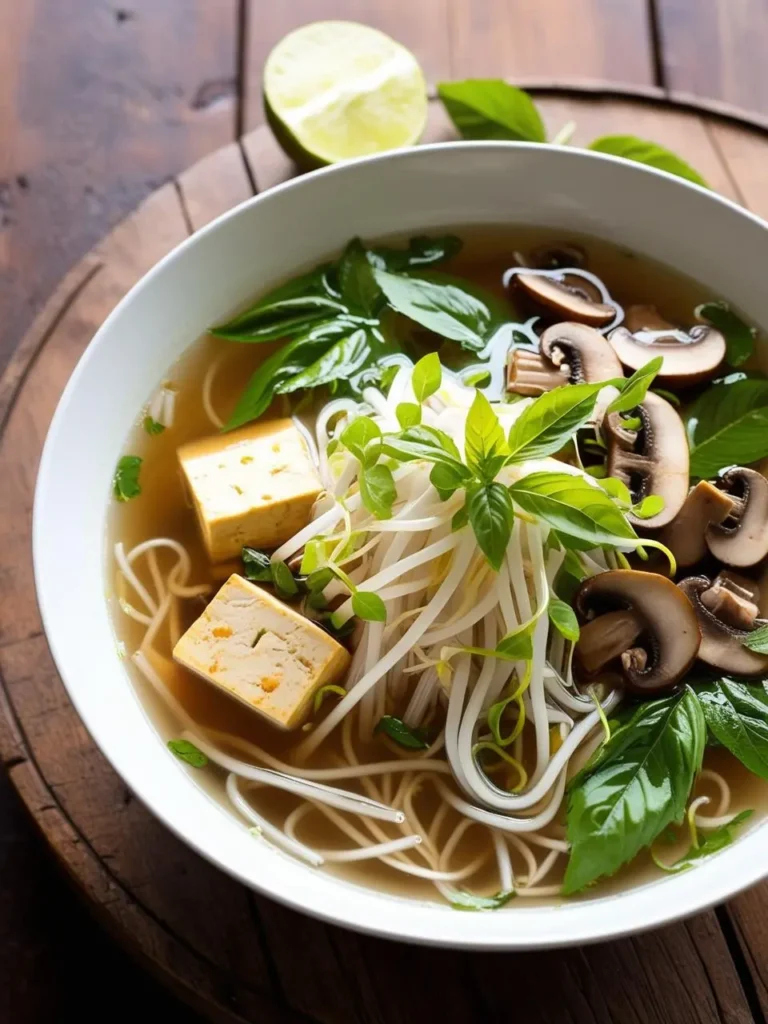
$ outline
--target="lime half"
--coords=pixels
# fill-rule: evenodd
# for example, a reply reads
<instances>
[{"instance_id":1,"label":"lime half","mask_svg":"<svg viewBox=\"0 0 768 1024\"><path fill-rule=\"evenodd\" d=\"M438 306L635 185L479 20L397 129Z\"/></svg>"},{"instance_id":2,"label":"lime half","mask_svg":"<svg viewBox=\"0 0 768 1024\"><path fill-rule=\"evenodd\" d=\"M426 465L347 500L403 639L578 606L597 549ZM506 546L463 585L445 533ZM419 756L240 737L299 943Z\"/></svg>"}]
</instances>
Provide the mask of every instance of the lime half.
<instances>
[{"instance_id":1,"label":"lime half","mask_svg":"<svg viewBox=\"0 0 768 1024\"><path fill-rule=\"evenodd\" d=\"M413 54L386 34L364 25L339 20L308 24L287 35L271 52L265 64L263 85L266 116L284 151L303 167L315 167L415 144L423 132L427 114L427 97L424 76Z\"/></svg>"}]
</instances>

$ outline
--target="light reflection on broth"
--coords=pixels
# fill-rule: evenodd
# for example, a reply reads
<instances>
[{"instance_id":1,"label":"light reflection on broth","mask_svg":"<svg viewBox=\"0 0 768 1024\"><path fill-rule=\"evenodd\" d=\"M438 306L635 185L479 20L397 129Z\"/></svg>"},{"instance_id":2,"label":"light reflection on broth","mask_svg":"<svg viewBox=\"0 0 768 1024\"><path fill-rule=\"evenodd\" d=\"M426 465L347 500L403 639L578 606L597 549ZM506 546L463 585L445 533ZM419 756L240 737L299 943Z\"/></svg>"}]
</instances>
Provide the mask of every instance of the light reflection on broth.
<instances>
[{"instance_id":1,"label":"light reflection on broth","mask_svg":"<svg viewBox=\"0 0 768 1024\"><path fill-rule=\"evenodd\" d=\"M150 438L138 423L125 449L142 457L140 499L113 505L110 515L109 550L119 540L127 552L150 537L170 537L184 545L191 559L190 583L209 582L212 596L229 574L229 566L210 566L178 467L178 445L216 433L201 401L204 378L215 359L219 363L210 393L211 406L223 420L229 415L244 384L258 364L282 344L240 344L204 336L166 374L177 393L173 427ZM187 628L205 609L207 597L179 600L158 632L148 659L155 671L189 715L202 726L254 743L281 761L296 765L296 747L308 734L278 730L215 687L172 661L173 638ZM602 242L567 237L587 249L589 271L605 282L618 304L653 303L669 321L690 326L695 306L713 297L685 277ZM513 261L511 254L562 241L559 233L526 229L459 229L465 247L450 263L450 272L505 299L502 277ZM294 810L299 817L297 835L303 843L322 850L348 849L351 841L316 808L301 816L301 798L261 785L243 791L261 814L280 827ZM332 768L345 760L345 731L360 764L421 755L400 748L380 734L361 742L355 712L351 720L333 731L301 766L305 768ZM431 881L404 874L376 859L327 865L325 869L352 881L423 899L442 899ZM723 775L732 791L729 814L750 807L765 812L766 787L723 749L706 749L704 766ZM473 822L461 840L461 865L486 856L475 873L455 884L483 894L499 891L498 868L487 828ZM438 813L443 818L439 833L441 844L465 821L464 816L445 802L431 782L424 778L412 794L411 810L423 827L424 845L430 847L430 824ZM645 851L590 893L601 896L659 876ZM124 663L142 699L164 737L179 735L178 725L128 657ZM116 632L130 655L140 645L146 627L121 613L112 587L110 592ZM375 798L389 804L418 777L416 771L374 780ZM512 749L530 777L536 770L535 739L529 723ZM515 907L559 898L552 892L562 878L566 857L558 856L540 883L546 895ZM224 804L223 773L213 768L195 773L195 779ZM539 832L546 838L564 839L563 810ZM510 852L515 878L529 871L525 855L512 840ZM685 852L686 838L679 831L677 843L656 851L669 862ZM289 396L277 396L265 419L290 415ZM387 703L387 713L402 714L414 686L406 682L401 700ZM176 561L170 551L160 550L156 558L161 574L167 574ZM362 795L373 795L372 788L353 778L337 784ZM149 565L143 560L134 567L140 580L150 590L153 584ZM540 868L550 850L545 846L530 845ZM437 727L446 712L439 701L430 712ZM402 834L397 827L380 823L385 839ZM571 761L570 774L587 758L580 750ZM701 781L696 791L715 796L713 784ZM451 342L441 342L440 354L457 351ZM109 580L115 579L117 568L110 556ZM334 703L328 699L319 717L323 719ZM365 831L358 818L349 816L355 827ZM232 745L222 744L227 751L238 756ZM503 784L504 770L493 778Z\"/></svg>"}]
</instances>

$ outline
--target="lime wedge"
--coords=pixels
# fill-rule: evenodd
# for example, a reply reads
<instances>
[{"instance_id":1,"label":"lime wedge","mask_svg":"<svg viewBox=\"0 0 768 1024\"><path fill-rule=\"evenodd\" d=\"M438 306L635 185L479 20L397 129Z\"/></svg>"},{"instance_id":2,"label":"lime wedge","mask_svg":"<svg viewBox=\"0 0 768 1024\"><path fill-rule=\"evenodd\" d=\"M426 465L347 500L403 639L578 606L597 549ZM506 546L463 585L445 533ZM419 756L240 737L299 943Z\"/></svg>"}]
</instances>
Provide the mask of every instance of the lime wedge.
<instances>
[{"instance_id":1,"label":"lime wedge","mask_svg":"<svg viewBox=\"0 0 768 1024\"><path fill-rule=\"evenodd\" d=\"M281 146L300 166L310 168L415 144L423 132L428 111L425 79L413 54L381 31L354 22L328 21L306 25L287 35L271 52L265 64L263 84L265 109L268 120Z\"/></svg>"}]
</instances>

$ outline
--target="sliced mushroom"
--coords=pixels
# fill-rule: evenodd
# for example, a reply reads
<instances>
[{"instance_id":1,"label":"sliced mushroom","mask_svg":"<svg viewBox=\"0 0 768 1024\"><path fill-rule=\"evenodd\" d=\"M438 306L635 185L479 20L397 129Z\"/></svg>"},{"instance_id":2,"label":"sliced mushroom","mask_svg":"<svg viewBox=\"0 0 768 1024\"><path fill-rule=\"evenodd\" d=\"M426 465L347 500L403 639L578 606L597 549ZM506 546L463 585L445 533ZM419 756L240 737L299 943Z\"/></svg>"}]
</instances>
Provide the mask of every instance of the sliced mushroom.
<instances>
[{"instance_id":1,"label":"sliced mushroom","mask_svg":"<svg viewBox=\"0 0 768 1024\"><path fill-rule=\"evenodd\" d=\"M631 648L644 629L644 620L631 609L622 609L617 611L607 612L583 625L575 651L575 656L579 673L588 676L593 676Z\"/></svg>"},{"instance_id":2,"label":"sliced mushroom","mask_svg":"<svg viewBox=\"0 0 768 1024\"><path fill-rule=\"evenodd\" d=\"M513 273L508 279L521 290L536 305L553 312L559 317L596 327L607 326L617 317L617 307L608 301L609 296L600 286L594 276L585 271L573 269L566 271L527 271Z\"/></svg>"},{"instance_id":3,"label":"sliced mushroom","mask_svg":"<svg viewBox=\"0 0 768 1024\"><path fill-rule=\"evenodd\" d=\"M751 469L735 467L722 474L718 486L727 493L734 505L730 518L717 525L710 526L706 533L706 541L710 551L720 561L728 565L745 568L756 564L768 555L768 480L760 473Z\"/></svg>"},{"instance_id":4,"label":"sliced mushroom","mask_svg":"<svg viewBox=\"0 0 768 1024\"><path fill-rule=\"evenodd\" d=\"M690 602L676 585L661 575L630 570L617 570L598 574L584 581L576 593L575 604L577 612L589 622L583 629L576 650L579 663L583 663L582 645L585 632L592 647L586 651L589 656L596 645L593 640L605 618L614 613L614 617L606 623L607 630L618 636L621 631L616 628L615 609L619 608L631 614L632 618L622 619L623 637L629 645L620 655L622 678L626 687L635 693L650 695L677 686L695 660L700 641L697 617ZM639 634L632 636L636 617L643 625Z\"/></svg>"},{"instance_id":5,"label":"sliced mushroom","mask_svg":"<svg viewBox=\"0 0 768 1024\"><path fill-rule=\"evenodd\" d=\"M602 424L608 443L607 474L625 482L635 503L652 494L660 496L664 502L664 507L657 515L644 520L629 516L634 523L652 529L668 525L678 514L686 499L689 481L689 449L684 427L679 415L669 402L649 391L636 411L642 423L639 431L625 427L620 413L609 413Z\"/></svg>"},{"instance_id":6,"label":"sliced mushroom","mask_svg":"<svg viewBox=\"0 0 768 1024\"><path fill-rule=\"evenodd\" d=\"M671 523L664 529L659 538L672 552L679 566L688 567L701 561L707 554L708 550L706 538L707 530L710 525L723 523L735 508L735 504L725 492L708 481L701 481L689 492L680 510Z\"/></svg>"},{"instance_id":7,"label":"sliced mushroom","mask_svg":"<svg viewBox=\"0 0 768 1024\"><path fill-rule=\"evenodd\" d=\"M656 378L658 382L673 387L685 387L711 378L725 357L725 339L721 333L707 325L695 325L687 332L676 327L661 317L655 307L635 305L626 308L624 324L611 332L609 339L623 365L634 372L654 357L661 355L664 360Z\"/></svg>"},{"instance_id":8,"label":"sliced mushroom","mask_svg":"<svg viewBox=\"0 0 768 1024\"><path fill-rule=\"evenodd\" d=\"M520 349L512 350L508 366L508 390L520 394L538 394L566 383L591 383L623 377L622 367L606 338L596 330L581 323L563 322L548 327L543 333L540 340L540 354Z\"/></svg>"},{"instance_id":9,"label":"sliced mushroom","mask_svg":"<svg viewBox=\"0 0 768 1024\"><path fill-rule=\"evenodd\" d=\"M701 634L701 642L698 653L699 659L711 666L737 676L756 676L768 672L768 655L756 653L743 645L752 629L766 624L765 620L756 619L757 607L753 602L719 579L712 583L707 577L695 576L682 580L677 588L688 598L695 612ZM746 630L733 622L750 625Z\"/></svg>"}]
</instances>

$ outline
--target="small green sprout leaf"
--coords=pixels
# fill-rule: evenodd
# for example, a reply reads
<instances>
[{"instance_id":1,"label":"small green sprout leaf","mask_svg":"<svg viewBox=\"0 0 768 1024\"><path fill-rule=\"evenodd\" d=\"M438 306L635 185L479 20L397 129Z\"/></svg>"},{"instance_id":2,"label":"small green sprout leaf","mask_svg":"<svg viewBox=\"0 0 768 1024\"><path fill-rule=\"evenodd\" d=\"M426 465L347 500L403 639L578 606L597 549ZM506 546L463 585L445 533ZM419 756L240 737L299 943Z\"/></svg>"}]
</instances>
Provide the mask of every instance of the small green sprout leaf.
<instances>
[{"instance_id":1,"label":"small green sprout leaf","mask_svg":"<svg viewBox=\"0 0 768 1024\"><path fill-rule=\"evenodd\" d=\"M295 596L299 591L298 585L293 575L285 562L278 560L272 560L270 564L272 579L275 587L282 595L290 597Z\"/></svg>"},{"instance_id":2,"label":"small green sprout leaf","mask_svg":"<svg viewBox=\"0 0 768 1024\"><path fill-rule=\"evenodd\" d=\"M181 739L169 741L167 745L173 754L179 759L187 763L196 768L204 768L208 763L208 757L195 745L189 741Z\"/></svg>"},{"instance_id":3,"label":"small green sprout leaf","mask_svg":"<svg viewBox=\"0 0 768 1024\"><path fill-rule=\"evenodd\" d=\"M352 597L352 608L355 615L364 620L368 621L385 622L387 617L385 603L379 595L372 592L358 590Z\"/></svg>"},{"instance_id":4,"label":"small green sprout leaf","mask_svg":"<svg viewBox=\"0 0 768 1024\"><path fill-rule=\"evenodd\" d=\"M548 611L549 619L564 638L569 641L574 643L578 641L580 633L578 622L574 611L571 606L554 595L551 595L548 605Z\"/></svg>"},{"instance_id":5,"label":"small green sprout leaf","mask_svg":"<svg viewBox=\"0 0 768 1024\"><path fill-rule=\"evenodd\" d=\"M642 403L651 384L661 368L663 361L663 356L657 356L640 368L623 384L620 395L608 406L607 412L627 412L637 407Z\"/></svg>"},{"instance_id":6,"label":"small green sprout leaf","mask_svg":"<svg viewBox=\"0 0 768 1024\"><path fill-rule=\"evenodd\" d=\"M433 352L426 355L415 364L412 377L412 386L417 402L422 403L439 389L442 379L442 370L438 354Z\"/></svg>"},{"instance_id":7,"label":"small green sprout leaf","mask_svg":"<svg viewBox=\"0 0 768 1024\"><path fill-rule=\"evenodd\" d=\"M336 684L326 684L318 689L314 695L313 702L313 712L317 713L326 697L334 695L342 698L346 696L347 692L344 688Z\"/></svg>"},{"instance_id":8,"label":"small green sprout leaf","mask_svg":"<svg viewBox=\"0 0 768 1024\"><path fill-rule=\"evenodd\" d=\"M400 719L391 715L384 715L379 721L374 729L374 733L383 733L403 748L420 750L427 749L429 745L423 730L410 728Z\"/></svg>"},{"instance_id":9,"label":"small green sprout leaf","mask_svg":"<svg viewBox=\"0 0 768 1024\"><path fill-rule=\"evenodd\" d=\"M146 433L152 436L160 435L166 428L164 424L156 420L152 416L148 415L143 418L143 427Z\"/></svg>"},{"instance_id":10,"label":"small green sprout leaf","mask_svg":"<svg viewBox=\"0 0 768 1024\"><path fill-rule=\"evenodd\" d=\"M396 488L391 470L385 464L378 464L367 468L362 468L358 477L362 501L366 509L379 519L387 519L392 517L392 506L397 496Z\"/></svg>"},{"instance_id":11,"label":"small green sprout leaf","mask_svg":"<svg viewBox=\"0 0 768 1024\"><path fill-rule=\"evenodd\" d=\"M399 425L403 430L421 424L421 406L415 403L403 402L397 405L396 410L396 414Z\"/></svg>"},{"instance_id":12,"label":"small green sprout leaf","mask_svg":"<svg viewBox=\"0 0 768 1024\"><path fill-rule=\"evenodd\" d=\"M241 555L244 567L244 573L247 579L256 582L265 582L269 583L273 582L272 565L270 557L265 552L246 546L243 547Z\"/></svg>"},{"instance_id":13,"label":"small green sprout leaf","mask_svg":"<svg viewBox=\"0 0 768 1024\"><path fill-rule=\"evenodd\" d=\"M127 455L120 458L113 479L113 492L116 499L123 502L133 499L141 494L141 487L139 481L140 468L143 461L141 457L133 455Z\"/></svg>"},{"instance_id":14,"label":"small green sprout leaf","mask_svg":"<svg viewBox=\"0 0 768 1024\"><path fill-rule=\"evenodd\" d=\"M506 905L515 895L514 890L500 892L492 896L478 896L463 890L456 890L451 897L451 907L456 910L463 911L491 911L499 909Z\"/></svg>"}]
</instances>

